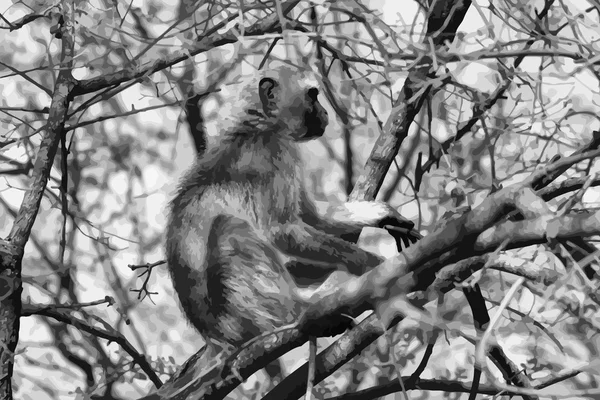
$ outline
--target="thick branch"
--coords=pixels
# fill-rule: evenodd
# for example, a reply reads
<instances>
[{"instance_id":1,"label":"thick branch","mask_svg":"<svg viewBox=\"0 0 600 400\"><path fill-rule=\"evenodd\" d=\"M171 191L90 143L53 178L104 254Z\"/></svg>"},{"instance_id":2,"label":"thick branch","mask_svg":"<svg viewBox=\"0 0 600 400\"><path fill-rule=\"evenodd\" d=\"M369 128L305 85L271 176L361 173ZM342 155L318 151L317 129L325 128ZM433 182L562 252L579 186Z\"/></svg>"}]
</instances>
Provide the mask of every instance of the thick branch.
<instances>
[{"instance_id":1,"label":"thick branch","mask_svg":"<svg viewBox=\"0 0 600 400\"><path fill-rule=\"evenodd\" d=\"M73 62L74 40L73 2L65 0L62 1L63 21L61 28L62 41L61 58L61 64L53 93L49 116L35 161L29 190L26 192L7 241L17 248L8 256L2 253L0 269L0 281L8 283L0 287L0 357L0 398L5 399L12 398L11 382L14 359L14 351L18 342L19 320L21 309L20 295L22 290L21 273L21 263L23 255L23 250L31 232L48 179L64 126L71 97L71 91L74 85L71 70Z\"/></svg>"},{"instance_id":2,"label":"thick branch","mask_svg":"<svg viewBox=\"0 0 600 400\"><path fill-rule=\"evenodd\" d=\"M63 44L61 68L56 81L48 119L34 164L30 188L26 193L9 236L10 241L15 245L24 246L28 239L32 229L53 163L61 136L64 128L68 109L71 99L71 92L74 86L71 72L73 52L73 35L64 33L62 39ZM70 19L65 22L65 31L70 31L72 24Z\"/></svg>"},{"instance_id":3,"label":"thick branch","mask_svg":"<svg viewBox=\"0 0 600 400\"><path fill-rule=\"evenodd\" d=\"M407 137L409 128L432 88L441 84L435 80L435 72L429 57L423 57L409 73L398 99L394 103L390 116L384 126L383 131L377 140L363 172L357 181L353 191L350 196L350 200L374 200L380 188L387 172L403 141ZM428 37L435 46L439 46L445 40L453 38L471 3L472 2L468 0L453 2L436 1L428 22Z\"/></svg>"},{"instance_id":4,"label":"thick branch","mask_svg":"<svg viewBox=\"0 0 600 400\"><path fill-rule=\"evenodd\" d=\"M437 261L442 258L446 263L455 262L466 257L482 254L492 251L505 242L508 248L522 247L527 245L543 243L547 240L546 230L550 228L552 237L560 239L581 236L589 236L600 233L600 215L589 216L585 215L570 216L550 221L551 216L543 216L536 219L516 222L508 221L495 228L491 228L510 212L516 210L515 201L524 190L540 183L545 177L554 176L555 172L586 158L597 156L600 152L596 150L558 160L545 168L535 172L521 184L505 188L491 195L476 208L449 222L442 228L407 249L397 257L387 260L378 267L359 277L352 278L350 282L328 296L321 299L316 306L304 315L301 324L310 325L310 321L317 320L341 312L353 314L372 308L378 310L383 324L387 325L400 314L388 302L397 296L419 289L423 290L432 283L435 273L444 266ZM435 270L431 270L431 260L435 260Z\"/></svg>"}]
</instances>

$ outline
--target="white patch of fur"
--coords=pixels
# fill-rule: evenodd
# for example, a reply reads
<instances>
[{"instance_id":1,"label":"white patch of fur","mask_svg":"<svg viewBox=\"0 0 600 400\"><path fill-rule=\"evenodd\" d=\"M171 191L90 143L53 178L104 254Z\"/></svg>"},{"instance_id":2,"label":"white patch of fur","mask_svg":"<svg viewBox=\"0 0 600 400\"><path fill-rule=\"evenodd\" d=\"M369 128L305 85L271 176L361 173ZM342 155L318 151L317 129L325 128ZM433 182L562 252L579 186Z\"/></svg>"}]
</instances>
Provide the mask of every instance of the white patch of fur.
<instances>
[{"instance_id":1,"label":"white patch of fur","mask_svg":"<svg viewBox=\"0 0 600 400\"><path fill-rule=\"evenodd\" d=\"M388 205L384 203L364 201L354 201L345 203L343 207L336 208L333 212L333 217L337 220L345 220L352 222L359 223L366 226L372 226L377 224L381 220L390 214Z\"/></svg>"}]
</instances>

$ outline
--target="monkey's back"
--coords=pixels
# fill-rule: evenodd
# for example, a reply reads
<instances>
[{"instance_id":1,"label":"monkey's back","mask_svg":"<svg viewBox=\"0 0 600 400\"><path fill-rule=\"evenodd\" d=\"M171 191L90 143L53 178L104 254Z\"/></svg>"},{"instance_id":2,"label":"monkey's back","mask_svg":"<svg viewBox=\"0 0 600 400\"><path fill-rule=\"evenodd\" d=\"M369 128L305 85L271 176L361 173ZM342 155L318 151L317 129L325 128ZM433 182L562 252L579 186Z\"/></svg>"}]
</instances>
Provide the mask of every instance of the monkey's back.
<instances>
[{"instance_id":1,"label":"monkey's back","mask_svg":"<svg viewBox=\"0 0 600 400\"><path fill-rule=\"evenodd\" d=\"M299 170L288 168L288 164L296 165L298 155L294 143L272 136L258 140L234 140L226 146L218 146L209 150L182 179L179 192L172 202L170 219L167 230L167 258L170 272L184 311L194 326L206 337L231 343L238 343L292 321L299 310L295 310L288 272L283 266L285 257L271 245L270 228L275 224L280 224L299 215L300 187ZM254 146L252 159L243 158L248 146Z\"/></svg>"}]
</instances>

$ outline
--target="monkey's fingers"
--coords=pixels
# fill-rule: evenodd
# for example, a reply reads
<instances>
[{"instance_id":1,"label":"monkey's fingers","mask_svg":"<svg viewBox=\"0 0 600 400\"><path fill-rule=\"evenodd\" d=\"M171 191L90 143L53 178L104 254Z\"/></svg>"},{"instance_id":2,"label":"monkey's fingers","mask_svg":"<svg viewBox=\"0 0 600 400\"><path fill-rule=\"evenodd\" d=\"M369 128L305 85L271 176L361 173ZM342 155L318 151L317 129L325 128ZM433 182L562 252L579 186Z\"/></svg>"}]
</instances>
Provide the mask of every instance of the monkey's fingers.
<instances>
[{"instance_id":1,"label":"monkey's fingers","mask_svg":"<svg viewBox=\"0 0 600 400\"><path fill-rule=\"evenodd\" d=\"M420 233L412 229L408 229L399 227L392 225L385 225L384 227L392 236L396 240L398 251L402 251L402 247L399 243L404 243L404 248L408 248L412 244L416 242L423 237Z\"/></svg>"},{"instance_id":2,"label":"monkey's fingers","mask_svg":"<svg viewBox=\"0 0 600 400\"><path fill-rule=\"evenodd\" d=\"M410 243L415 243L419 240L423 238L423 237L420 233L413 229L409 229L401 227L398 227L394 225L385 225L383 228L387 230L391 234L394 236L399 236L401 235L405 237L410 240Z\"/></svg>"}]
</instances>

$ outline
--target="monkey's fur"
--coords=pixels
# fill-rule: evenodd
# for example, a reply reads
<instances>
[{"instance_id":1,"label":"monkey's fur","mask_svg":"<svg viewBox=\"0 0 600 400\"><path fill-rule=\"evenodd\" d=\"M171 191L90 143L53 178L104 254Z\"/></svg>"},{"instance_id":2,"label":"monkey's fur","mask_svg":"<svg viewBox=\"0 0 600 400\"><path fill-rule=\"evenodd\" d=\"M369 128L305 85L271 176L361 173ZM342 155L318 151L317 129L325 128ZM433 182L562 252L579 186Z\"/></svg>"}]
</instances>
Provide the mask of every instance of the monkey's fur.
<instances>
[{"instance_id":1,"label":"monkey's fur","mask_svg":"<svg viewBox=\"0 0 600 400\"><path fill-rule=\"evenodd\" d=\"M365 226L381 226L386 221L409 230L414 226L384 202L351 202L335 208L326 216L320 216L305 190L300 157L296 142L321 137L329 120L326 111L317 100L318 86L309 76L289 67L280 68L260 73L255 77L236 85L223 88L224 105L219 113L217 142L199 157L183 178L176 197L172 200L166 247L169 269L185 314L205 339L237 346L257 336L293 322L310 303L311 299L300 291L285 265L289 262L329 271L339 270L359 274L379 264L383 259L341 239L341 234L358 233Z\"/></svg>"}]
</instances>

